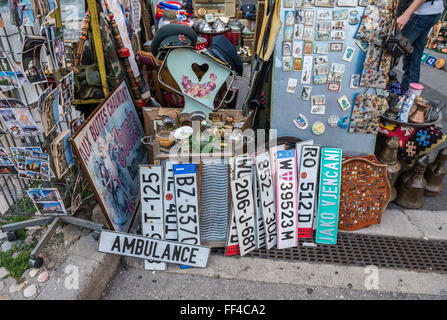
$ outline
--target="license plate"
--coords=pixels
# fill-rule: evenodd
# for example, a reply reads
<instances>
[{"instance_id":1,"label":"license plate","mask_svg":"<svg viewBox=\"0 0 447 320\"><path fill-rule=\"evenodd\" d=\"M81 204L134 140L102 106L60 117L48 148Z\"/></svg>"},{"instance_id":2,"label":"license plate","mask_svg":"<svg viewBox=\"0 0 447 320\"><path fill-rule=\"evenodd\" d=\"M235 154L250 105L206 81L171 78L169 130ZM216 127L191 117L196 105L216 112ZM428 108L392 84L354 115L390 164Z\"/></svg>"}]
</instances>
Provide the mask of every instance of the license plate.
<instances>
[{"instance_id":1,"label":"license plate","mask_svg":"<svg viewBox=\"0 0 447 320\"><path fill-rule=\"evenodd\" d=\"M260 194L260 189L259 184L257 178L256 168L254 165L253 170L252 180L254 199L254 207L256 219L256 224L255 222L256 230L255 229L257 248L261 248L266 245L265 238L265 231L262 213L262 208Z\"/></svg>"},{"instance_id":2,"label":"license plate","mask_svg":"<svg viewBox=\"0 0 447 320\"><path fill-rule=\"evenodd\" d=\"M256 237L255 232L256 216L254 211L252 179L250 175L246 175L231 182L232 199L234 208L240 251L240 255L243 256L256 248Z\"/></svg>"},{"instance_id":3,"label":"license plate","mask_svg":"<svg viewBox=\"0 0 447 320\"><path fill-rule=\"evenodd\" d=\"M299 168L300 164L302 148L305 145L313 145L314 143L312 138L311 140L309 140L298 142L295 145L296 154L297 164L297 169L299 173L300 166Z\"/></svg>"},{"instance_id":4,"label":"license plate","mask_svg":"<svg viewBox=\"0 0 447 320\"><path fill-rule=\"evenodd\" d=\"M232 203L231 207L229 232L228 233L225 254L227 256L235 255L240 253L237 229L235 216L233 204ZM239 157L235 157L232 161L233 175L233 179L237 179L243 176L243 175L247 175L251 174L252 168L250 158L245 156L241 156Z\"/></svg>"},{"instance_id":5,"label":"license plate","mask_svg":"<svg viewBox=\"0 0 447 320\"><path fill-rule=\"evenodd\" d=\"M174 171L175 191L176 201L178 233L178 238L179 242L197 245L200 245L200 237L199 214L198 198L197 173L196 164L174 164Z\"/></svg>"},{"instance_id":6,"label":"license plate","mask_svg":"<svg viewBox=\"0 0 447 320\"><path fill-rule=\"evenodd\" d=\"M140 166L140 185L141 207L142 212L141 216L142 220L142 232L144 236L157 239L164 239L163 207L162 188L162 167L160 166L150 165L152 166ZM145 270L166 270L166 263L153 261L145 260Z\"/></svg>"},{"instance_id":7,"label":"license plate","mask_svg":"<svg viewBox=\"0 0 447 320\"><path fill-rule=\"evenodd\" d=\"M276 164L276 196L277 228L277 248L282 249L297 246L298 241L297 232L297 174L295 150L277 151Z\"/></svg>"},{"instance_id":8,"label":"license plate","mask_svg":"<svg viewBox=\"0 0 447 320\"><path fill-rule=\"evenodd\" d=\"M298 179L298 238L312 238L313 219L315 210L315 203L317 190L320 146L312 146L304 145L301 149L301 155Z\"/></svg>"},{"instance_id":9,"label":"license plate","mask_svg":"<svg viewBox=\"0 0 447 320\"><path fill-rule=\"evenodd\" d=\"M175 195L174 178L174 170L173 166L177 163L173 161L167 161L166 160L164 170L163 198L164 215L165 231L165 239L167 240L178 241L177 220L176 199Z\"/></svg>"},{"instance_id":10,"label":"license plate","mask_svg":"<svg viewBox=\"0 0 447 320\"><path fill-rule=\"evenodd\" d=\"M277 244L276 215L276 210L274 196L273 177L271 171L271 166L269 153L265 152L256 156L255 159L257 178L260 194L260 200L265 233L266 243L267 249L270 249Z\"/></svg>"},{"instance_id":11,"label":"license plate","mask_svg":"<svg viewBox=\"0 0 447 320\"><path fill-rule=\"evenodd\" d=\"M272 147L269 149L270 155L270 159L271 167L272 177L275 177L276 173L276 159L277 151L283 151L286 149L286 145L285 144L281 145ZM273 178L273 185L275 186L276 181Z\"/></svg>"},{"instance_id":12,"label":"license plate","mask_svg":"<svg viewBox=\"0 0 447 320\"><path fill-rule=\"evenodd\" d=\"M319 191L319 197L316 234L316 242L322 244L336 244L337 238L339 207L340 186L341 180L342 150L341 149L331 148L322 148L321 153L320 168Z\"/></svg>"},{"instance_id":13,"label":"license plate","mask_svg":"<svg viewBox=\"0 0 447 320\"><path fill-rule=\"evenodd\" d=\"M202 246L157 239L149 238L142 236L110 231L106 230L102 230L100 236L98 248L99 252L115 254L138 258L147 259L167 263L181 264L188 266L206 268L211 248Z\"/></svg>"}]
</instances>

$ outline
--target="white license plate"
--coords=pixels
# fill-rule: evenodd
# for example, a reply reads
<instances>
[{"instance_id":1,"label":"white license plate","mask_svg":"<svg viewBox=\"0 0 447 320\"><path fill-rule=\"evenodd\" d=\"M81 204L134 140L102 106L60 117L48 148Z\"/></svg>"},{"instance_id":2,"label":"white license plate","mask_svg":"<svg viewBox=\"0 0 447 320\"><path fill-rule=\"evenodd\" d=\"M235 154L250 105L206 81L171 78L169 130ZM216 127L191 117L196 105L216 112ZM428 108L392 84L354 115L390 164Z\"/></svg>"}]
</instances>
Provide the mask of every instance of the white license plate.
<instances>
[{"instance_id":1,"label":"white license plate","mask_svg":"<svg viewBox=\"0 0 447 320\"><path fill-rule=\"evenodd\" d=\"M312 238L312 232L316 197L317 193L318 177L320 146L315 146L304 145L301 149L301 156L299 170L298 181L298 238Z\"/></svg>"},{"instance_id":2,"label":"white license plate","mask_svg":"<svg viewBox=\"0 0 447 320\"><path fill-rule=\"evenodd\" d=\"M235 255L240 253L237 229L235 216L233 204L232 203L231 207L229 231L228 232L225 254L227 256ZM250 175L251 173L252 167L250 158L246 156L240 156L232 159L232 168L233 170L232 179L237 179L245 175Z\"/></svg>"},{"instance_id":3,"label":"white license plate","mask_svg":"<svg viewBox=\"0 0 447 320\"><path fill-rule=\"evenodd\" d=\"M250 175L246 175L231 182L232 199L234 208L239 243L240 255L242 256L257 248L256 247L256 237L255 232L256 216L254 211L252 179Z\"/></svg>"},{"instance_id":4,"label":"white license plate","mask_svg":"<svg viewBox=\"0 0 447 320\"><path fill-rule=\"evenodd\" d=\"M188 266L206 268L211 248L207 247L194 245L164 240L154 239L136 235L110 231L106 230L102 230L100 236L98 247L99 252L115 254L138 258L147 259L167 263L181 264Z\"/></svg>"},{"instance_id":5,"label":"white license plate","mask_svg":"<svg viewBox=\"0 0 447 320\"><path fill-rule=\"evenodd\" d=\"M276 164L276 196L277 228L277 245L278 249L282 249L297 246L298 237L297 236L297 174L295 150L277 151Z\"/></svg>"},{"instance_id":6,"label":"white license plate","mask_svg":"<svg viewBox=\"0 0 447 320\"><path fill-rule=\"evenodd\" d=\"M286 145L285 144L281 145L280 145L269 148L270 160L271 167L272 177L275 177L276 175L276 159L277 151L283 151L286 149ZM273 185L274 185L274 187L276 182L274 178Z\"/></svg>"},{"instance_id":7,"label":"white license plate","mask_svg":"<svg viewBox=\"0 0 447 320\"><path fill-rule=\"evenodd\" d=\"M175 195L174 176L174 170L173 166L178 162L172 161L166 161L164 171L163 197L164 216L165 230L165 239L167 240L178 241L177 220L176 199Z\"/></svg>"},{"instance_id":8,"label":"white license plate","mask_svg":"<svg viewBox=\"0 0 447 320\"><path fill-rule=\"evenodd\" d=\"M175 164L174 167L175 192L176 200L177 218L178 232L178 241L184 243L200 245L200 234L199 213L198 198L197 171L196 164Z\"/></svg>"},{"instance_id":9,"label":"white license plate","mask_svg":"<svg viewBox=\"0 0 447 320\"><path fill-rule=\"evenodd\" d=\"M162 174L162 166L149 165L151 166L140 166L140 185L141 207L142 212L141 216L142 220L142 232L144 236L157 239L164 239L163 207L162 188L162 183L163 179ZM145 260L145 270L166 270L166 263Z\"/></svg>"},{"instance_id":10,"label":"white license plate","mask_svg":"<svg viewBox=\"0 0 447 320\"><path fill-rule=\"evenodd\" d=\"M265 152L256 156L255 159L257 178L260 194L260 200L265 233L266 243L267 249L270 249L277 244L276 215L276 210L274 196L273 177L271 171L271 166L269 153Z\"/></svg>"},{"instance_id":11,"label":"white license plate","mask_svg":"<svg viewBox=\"0 0 447 320\"><path fill-rule=\"evenodd\" d=\"M262 212L261 195L259 184L257 178L256 167L253 163L253 171L252 180L254 200L254 207L256 218L256 228L255 232L256 234L256 238L257 248L261 248L266 245L265 238L266 235L264 225Z\"/></svg>"}]
</instances>

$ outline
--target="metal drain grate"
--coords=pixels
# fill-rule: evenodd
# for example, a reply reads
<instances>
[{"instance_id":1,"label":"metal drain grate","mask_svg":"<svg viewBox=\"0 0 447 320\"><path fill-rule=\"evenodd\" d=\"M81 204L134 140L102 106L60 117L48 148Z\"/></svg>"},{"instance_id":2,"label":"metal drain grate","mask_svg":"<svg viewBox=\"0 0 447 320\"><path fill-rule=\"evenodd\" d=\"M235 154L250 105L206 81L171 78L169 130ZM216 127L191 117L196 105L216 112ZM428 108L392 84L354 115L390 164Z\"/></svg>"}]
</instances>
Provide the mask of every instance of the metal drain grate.
<instances>
[{"instance_id":1,"label":"metal drain grate","mask_svg":"<svg viewBox=\"0 0 447 320\"><path fill-rule=\"evenodd\" d=\"M338 233L337 245L320 245L317 247L305 247L301 245L298 247L280 250L274 249L268 251L265 249L259 249L248 254L245 256L273 259L282 259L303 261L310 262L319 262L335 264L343 264L361 266L374 265L378 267L402 269L413 271L422 271L443 273L447 273L447 241L435 240L424 240L383 236L362 235L350 233ZM213 253L224 254L224 248L214 248Z\"/></svg>"}]
</instances>

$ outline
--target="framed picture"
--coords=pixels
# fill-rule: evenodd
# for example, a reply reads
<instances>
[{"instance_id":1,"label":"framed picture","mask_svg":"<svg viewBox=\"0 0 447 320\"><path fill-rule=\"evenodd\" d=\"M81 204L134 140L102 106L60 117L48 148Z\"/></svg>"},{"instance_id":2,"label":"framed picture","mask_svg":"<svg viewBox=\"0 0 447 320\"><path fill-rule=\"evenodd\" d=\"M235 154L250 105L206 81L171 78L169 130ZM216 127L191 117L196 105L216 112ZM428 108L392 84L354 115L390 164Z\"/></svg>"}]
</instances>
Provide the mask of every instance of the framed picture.
<instances>
[{"instance_id":1,"label":"framed picture","mask_svg":"<svg viewBox=\"0 0 447 320\"><path fill-rule=\"evenodd\" d=\"M342 7L357 7L358 5L358 1L360 0L337 0L337 6Z\"/></svg>"},{"instance_id":2,"label":"framed picture","mask_svg":"<svg viewBox=\"0 0 447 320\"><path fill-rule=\"evenodd\" d=\"M345 20L348 18L348 10L346 9L335 9L337 10L333 10L332 14L332 18L334 21Z\"/></svg>"},{"instance_id":3,"label":"framed picture","mask_svg":"<svg viewBox=\"0 0 447 320\"><path fill-rule=\"evenodd\" d=\"M302 71L303 65L303 58L301 57L296 57L295 59L294 57L294 62L293 71Z\"/></svg>"},{"instance_id":4,"label":"framed picture","mask_svg":"<svg viewBox=\"0 0 447 320\"><path fill-rule=\"evenodd\" d=\"M317 9L316 14L316 19L319 20L330 20L332 17L332 10L330 9Z\"/></svg>"},{"instance_id":5,"label":"framed picture","mask_svg":"<svg viewBox=\"0 0 447 320\"><path fill-rule=\"evenodd\" d=\"M293 48L292 53L293 57L298 58L296 57L301 57L303 54L303 50L304 42L302 41L293 41Z\"/></svg>"},{"instance_id":6,"label":"framed picture","mask_svg":"<svg viewBox=\"0 0 447 320\"><path fill-rule=\"evenodd\" d=\"M76 155L101 207L105 217L111 229L115 231L128 232L133 221L139 200L139 171L138 164L145 164L148 160L147 151L141 140L144 136L143 128L140 122L128 88L123 80L109 95L102 104L97 107L72 137L71 142Z\"/></svg>"},{"instance_id":7,"label":"framed picture","mask_svg":"<svg viewBox=\"0 0 447 320\"><path fill-rule=\"evenodd\" d=\"M292 42L290 41L283 41L282 50L282 55L285 56L290 56L292 53Z\"/></svg>"},{"instance_id":8,"label":"framed picture","mask_svg":"<svg viewBox=\"0 0 447 320\"><path fill-rule=\"evenodd\" d=\"M288 26L293 26L294 24L294 19L295 19L294 15L294 11L292 10L286 10L285 13L285 25Z\"/></svg>"},{"instance_id":9,"label":"framed picture","mask_svg":"<svg viewBox=\"0 0 447 320\"><path fill-rule=\"evenodd\" d=\"M343 49L343 43L341 42L331 42L329 46L329 51L334 52L341 52Z\"/></svg>"},{"instance_id":10,"label":"framed picture","mask_svg":"<svg viewBox=\"0 0 447 320\"><path fill-rule=\"evenodd\" d=\"M315 6L320 7L331 7L331 8L335 7L335 0L315 0Z\"/></svg>"}]
</instances>

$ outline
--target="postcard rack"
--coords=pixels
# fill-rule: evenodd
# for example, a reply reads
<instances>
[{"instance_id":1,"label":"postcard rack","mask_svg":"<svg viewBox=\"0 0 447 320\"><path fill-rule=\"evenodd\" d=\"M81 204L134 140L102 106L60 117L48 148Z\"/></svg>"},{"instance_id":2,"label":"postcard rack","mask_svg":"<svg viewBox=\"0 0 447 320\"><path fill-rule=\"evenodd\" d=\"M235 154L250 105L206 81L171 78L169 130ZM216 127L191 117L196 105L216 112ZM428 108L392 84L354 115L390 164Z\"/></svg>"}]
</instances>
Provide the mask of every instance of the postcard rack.
<instances>
[{"instance_id":1,"label":"postcard rack","mask_svg":"<svg viewBox=\"0 0 447 320\"><path fill-rule=\"evenodd\" d=\"M28 220L0 226L0 230L6 233L8 241L12 242L17 239L16 231L34 226L49 225L47 231L40 239L30 254L29 267L38 268L42 266L43 258L39 256L45 246L62 223L70 224L92 230L92 237L97 241L101 230L106 226L72 216L72 207L66 209L68 215L48 216L37 216ZM13 175L0 175L0 192L9 208L18 215L28 213L26 201L26 190L32 186L32 179L22 179ZM7 134L0 137L0 146L7 148L25 146L39 146L43 150L50 149L52 145L44 140L52 141L62 129L62 124L65 123L67 128L71 129L72 115L69 111L56 124L58 130L53 130L45 140L42 134L17 139ZM17 32L9 33L5 27L0 34L0 52L9 52L15 62L21 52L14 52L12 45L16 40L23 42L26 35L37 35L34 27L21 26L17 28ZM69 195L71 198L76 179L75 168L78 164L75 158L75 163L71 168L69 173L57 181L50 181L42 180L38 182L41 187L55 187L60 185L65 187L65 193L62 197ZM37 102L30 103L28 93L33 92L39 97L43 91L40 85L32 84L26 90L22 87L10 90L15 98L24 102L30 109L36 107ZM57 26L62 26L59 0L57 0L58 8L53 16ZM90 11L97 13L95 0L87 0ZM53 67L54 75L54 81L58 84L61 79L61 73ZM105 78L104 60L100 68L101 78ZM96 18L96 33L96 37L99 33L99 26ZM19 208L19 201L23 202L24 212ZM87 201L93 194L81 200ZM101 41L95 38L95 44ZM88 101L83 103L92 103ZM77 170L81 170L78 166Z\"/></svg>"}]
</instances>

